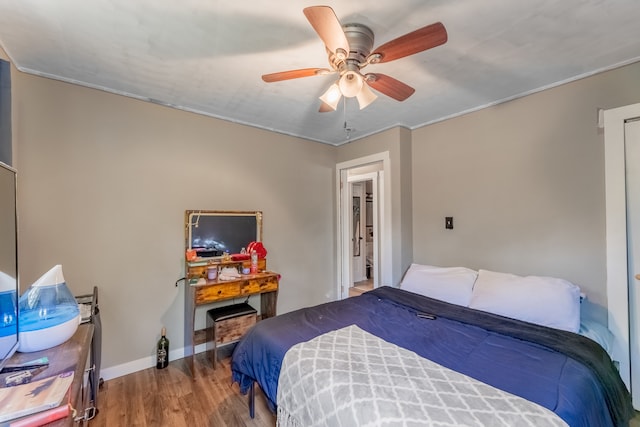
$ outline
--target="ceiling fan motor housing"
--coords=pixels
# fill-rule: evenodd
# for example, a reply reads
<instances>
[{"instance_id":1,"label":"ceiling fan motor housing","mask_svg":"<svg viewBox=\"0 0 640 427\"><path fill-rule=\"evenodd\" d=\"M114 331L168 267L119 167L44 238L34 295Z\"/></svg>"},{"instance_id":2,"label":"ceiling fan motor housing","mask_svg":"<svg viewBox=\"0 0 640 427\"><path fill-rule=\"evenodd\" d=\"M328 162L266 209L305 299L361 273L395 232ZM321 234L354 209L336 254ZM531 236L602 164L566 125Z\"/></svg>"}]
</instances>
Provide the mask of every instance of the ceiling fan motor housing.
<instances>
[{"instance_id":1,"label":"ceiling fan motor housing","mask_svg":"<svg viewBox=\"0 0 640 427\"><path fill-rule=\"evenodd\" d=\"M349 23L342 26L349 45L349 51L346 59L338 58L333 52L329 52L329 61L335 70L342 71L346 69L355 70L359 70L359 65L365 64L374 44L374 33L370 28L364 25L356 23Z\"/></svg>"}]
</instances>

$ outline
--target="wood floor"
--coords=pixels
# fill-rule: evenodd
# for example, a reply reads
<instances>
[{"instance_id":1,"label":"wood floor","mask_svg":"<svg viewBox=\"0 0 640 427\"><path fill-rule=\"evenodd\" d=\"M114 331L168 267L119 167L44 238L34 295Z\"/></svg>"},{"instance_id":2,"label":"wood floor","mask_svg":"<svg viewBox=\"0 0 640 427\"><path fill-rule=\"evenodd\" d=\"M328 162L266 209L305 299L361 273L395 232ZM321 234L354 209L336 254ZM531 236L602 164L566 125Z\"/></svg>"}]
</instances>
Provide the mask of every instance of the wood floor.
<instances>
[{"instance_id":1,"label":"wood floor","mask_svg":"<svg viewBox=\"0 0 640 427\"><path fill-rule=\"evenodd\" d=\"M267 407L261 391L257 387L255 418L251 419L249 415L247 396L240 394L237 384L232 384L230 370L230 357L222 359L214 372L203 353L196 355L196 381L191 380L184 359L170 362L169 367L161 370L151 368L104 382L98 396L99 414L89 423L90 427L161 427L165 426L176 427L210 426L221 427L274 427L276 420Z\"/></svg>"},{"instance_id":2,"label":"wood floor","mask_svg":"<svg viewBox=\"0 0 640 427\"><path fill-rule=\"evenodd\" d=\"M373 289L373 279L369 279L359 282L355 282L353 286L349 288L349 297L357 296L365 292Z\"/></svg>"}]
</instances>

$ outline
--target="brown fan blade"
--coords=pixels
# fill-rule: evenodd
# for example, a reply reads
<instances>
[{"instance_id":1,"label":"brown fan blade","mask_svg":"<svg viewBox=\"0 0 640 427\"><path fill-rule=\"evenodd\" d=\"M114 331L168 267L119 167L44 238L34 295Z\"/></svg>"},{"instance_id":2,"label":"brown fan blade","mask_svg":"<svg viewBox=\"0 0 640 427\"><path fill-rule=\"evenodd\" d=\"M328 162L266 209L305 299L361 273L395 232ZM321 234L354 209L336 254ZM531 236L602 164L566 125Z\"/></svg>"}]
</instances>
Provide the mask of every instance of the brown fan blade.
<instances>
[{"instance_id":1,"label":"brown fan blade","mask_svg":"<svg viewBox=\"0 0 640 427\"><path fill-rule=\"evenodd\" d=\"M279 81L313 76L322 74L326 74L331 72L331 70L324 68L307 68L305 69L291 70L287 71L279 72L268 74L262 76L263 81L270 83Z\"/></svg>"},{"instance_id":2,"label":"brown fan blade","mask_svg":"<svg viewBox=\"0 0 640 427\"><path fill-rule=\"evenodd\" d=\"M324 43L327 48L333 53L337 53L339 49L343 50L345 57L349 52L349 45L341 25L335 13L331 7L327 6L313 6L302 9L305 15L312 26Z\"/></svg>"},{"instance_id":3,"label":"brown fan blade","mask_svg":"<svg viewBox=\"0 0 640 427\"><path fill-rule=\"evenodd\" d=\"M388 62L414 54L444 44L448 38L446 30L442 23L438 22L404 35L384 44L373 50L371 56L375 55L381 58L374 58L371 63L381 63Z\"/></svg>"},{"instance_id":4,"label":"brown fan blade","mask_svg":"<svg viewBox=\"0 0 640 427\"><path fill-rule=\"evenodd\" d=\"M404 101L414 93L415 89L398 80L386 75L377 73L368 73L365 80L369 85L369 86L382 93L398 101Z\"/></svg>"}]
</instances>

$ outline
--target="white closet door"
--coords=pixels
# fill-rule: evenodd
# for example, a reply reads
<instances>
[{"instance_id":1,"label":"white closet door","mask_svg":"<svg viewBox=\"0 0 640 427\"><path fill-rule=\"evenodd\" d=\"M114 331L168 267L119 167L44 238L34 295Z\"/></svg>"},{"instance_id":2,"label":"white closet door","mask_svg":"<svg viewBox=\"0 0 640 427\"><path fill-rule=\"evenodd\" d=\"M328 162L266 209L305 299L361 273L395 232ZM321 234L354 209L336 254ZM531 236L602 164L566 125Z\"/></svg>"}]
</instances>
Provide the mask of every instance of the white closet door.
<instances>
[{"instance_id":1,"label":"white closet door","mask_svg":"<svg viewBox=\"0 0 640 427\"><path fill-rule=\"evenodd\" d=\"M640 338L638 334L640 330L640 320L638 314L640 306L640 120L634 120L625 122L625 159L626 181L627 214L628 268L630 343L631 367L631 383L633 394L633 403L635 408L640 408Z\"/></svg>"}]
</instances>

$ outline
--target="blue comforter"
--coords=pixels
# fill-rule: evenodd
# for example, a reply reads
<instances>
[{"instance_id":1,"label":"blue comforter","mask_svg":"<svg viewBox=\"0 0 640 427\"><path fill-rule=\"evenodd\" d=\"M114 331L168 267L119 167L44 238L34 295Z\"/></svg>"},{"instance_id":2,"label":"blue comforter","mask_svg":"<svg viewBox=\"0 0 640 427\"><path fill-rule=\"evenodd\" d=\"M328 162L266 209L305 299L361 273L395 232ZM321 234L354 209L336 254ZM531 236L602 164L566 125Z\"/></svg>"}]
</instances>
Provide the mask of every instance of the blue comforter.
<instances>
[{"instance_id":1,"label":"blue comforter","mask_svg":"<svg viewBox=\"0 0 640 427\"><path fill-rule=\"evenodd\" d=\"M311 339L321 334L353 324L385 340L415 352L421 356L498 388L537 403L555 412L571 426L626 426L633 413L630 397L606 352L596 343L579 335L522 322L445 303L395 288L383 287L356 297L295 311L259 322L236 346L232 359L232 376L244 394L256 380L266 396L271 409L275 410L279 372L284 355L291 346ZM435 314L435 319L420 317L419 313Z\"/></svg>"}]
</instances>

